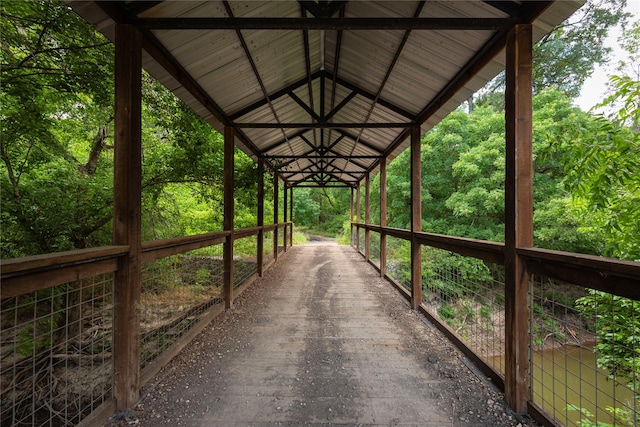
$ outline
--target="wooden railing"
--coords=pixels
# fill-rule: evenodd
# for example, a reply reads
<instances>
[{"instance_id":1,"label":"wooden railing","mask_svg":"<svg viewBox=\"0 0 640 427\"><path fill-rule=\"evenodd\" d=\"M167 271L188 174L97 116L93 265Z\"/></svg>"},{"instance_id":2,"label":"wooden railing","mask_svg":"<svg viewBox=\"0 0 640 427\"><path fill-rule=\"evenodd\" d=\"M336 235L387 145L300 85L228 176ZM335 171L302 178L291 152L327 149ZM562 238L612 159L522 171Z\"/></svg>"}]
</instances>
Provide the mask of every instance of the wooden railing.
<instances>
[{"instance_id":1,"label":"wooden railing","mask_svg":"<svg viewBox=\"0 0 640 427\"><path fill-rule=\"evenodd\" d=\"M369 254L368 248L362 248L360 239L361 231L380 234L379 265L367 258L407 299L419 305L419 309L443 332L489 377L500 387L504 388L505 369L510 369L498 360L498 356L507 359L508 354L497 355L498 350L494 349L490 358L480 354L443 319L436 310L426 304L425 300L434 297L413 294L415 289L428 288L428 284L421 283L417 286L407 283L402 284L386 271L385 261L387 257L386 236L445 251L465 257L481 260L488 265L504 266L504 244L422 232L412 232L407 230L353 222L352 227L356 237L352 237L352 245L358 248L361 254ZM534 278L542 278L560 290L575 285L577 289L592 289L636 301L640 300L640 263L609 258L537 248L517 248L518 255L524 260L527 273ZM532 390L528 407L530 414L544 424L565 422L558 419L535 398ZM543 296L545 302L550 305L555 304L559 307L561 303L551 301L551 297ZM526 309L530 301L523 301L519 304ZM540 313L533 313L530 321L535 323L535 317ZM531 330L525 334L527 340L534 341L530 338ZM549 345L552 349L562 346L557 343ZM589 331L589 339L594 339L595 333ZM573 308L561 306L567 311ZM503 310L510 310L503 304ZM409 260L405 260L405 265L409 265ZM631 415L637 417L637 412ZM592 318L586 321L593 322Z\"/></svg>"},{"instance_id":2,"label":"wooden railing","mask_svg":"<svg viewBox=\"0 0 640 427\"><path fill-rule=\"evenodd\" d=\"M78 424L91 425L102 422L115 411L117 397L113 386L115 374L112 368L114 355L112 339L116 333L132 333L144 338L140 333L140 325L134 330L114 331L114 306L120 304L112 276L118 271L120 260L129 255L129 246L109 246L5 260L0 263L1 272L2 326L3 350L14 353L5 358L3 353L2 378L3 404L0 424ZM226 243L254 237L261 243L266 233L274 232L274 254L266 260L260 252L265 245L256 244L256 254L250 258L257 264L254 272L232 291L221 290L213 301L209 296L195 307L188 307L167 325L159 326L165 329L180 327L179 337L166 348L141 370L137 385L139 389L147 381L217 315L224 310L222 295L231 295L233 299L237 298L247 286L276 260L278 249L286 250L291 243L293 228L292 221L269 225L147 242L142 244L139 257L141 266L203 248L220 246ZM38 394L28 388L47 388L38 382L50 385L57 381L56 375L72 367L65 365L63 371L50 369L60 357L70 360L90 360L95 372L85 373L92 377L109 372L110 377L100 379L105 392L98 398L89 398L96 393L92 390L86 390L86 396L76 390L66 390L74 396L61 396L61 402L82 402L77 414L69 415L73 410L48 411L49 402L38 402ZM227 264L220 249L220 265L234 265L232 260ZM214 286L233 286L233 276L229 283L219 283ZM39 378L29 378L29 372L39 372ZM99 342L88 336L100 332ZM278 240L278 230L287 230ZM130 360L140 360L140 354L132 356ZM178 280L187 273L177 272ZM10 397L19 401L8 401Z\"/></svg>"}]
</instances>

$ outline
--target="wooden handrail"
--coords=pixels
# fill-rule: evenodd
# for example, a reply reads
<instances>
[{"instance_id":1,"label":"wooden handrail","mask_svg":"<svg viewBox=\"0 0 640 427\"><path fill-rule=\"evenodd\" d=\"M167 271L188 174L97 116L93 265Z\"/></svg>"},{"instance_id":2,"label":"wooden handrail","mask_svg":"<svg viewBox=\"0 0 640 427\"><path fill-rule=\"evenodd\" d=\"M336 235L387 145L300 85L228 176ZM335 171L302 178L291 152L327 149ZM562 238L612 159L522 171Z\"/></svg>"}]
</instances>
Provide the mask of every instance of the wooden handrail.
<instances>
[{"instance_id":1,"label":"wooden handrail","mask_svg":"<svg viewBox=\"0 0 640 427\"><path fill-rule=\"evenodd\" d=\"M107 246L105 247L93 248L18 258L2 261L1 266L2 274L1 299L14 297L65 283L116 271L118 264L118 258L127 254L129 246Z\"/></svg>"},{"instance_id":2,"label":"wooden handrail","mask_svg":"<svg viewBox=\"0 0 640 427\"><path fill-rule=\"evenodd\" d=\"M640 263L636 262L596 256L537 248L517 248L517 253L525 260L527 269L530 273L561 280L582 286L637 300L640 300Z\"/></svg>"},{"instance_id":3,"label":"wooden handrail","mask_svg":"<svg viewBox=\"0 0 640 427\"><path fill-rule=\"evenodd\" d=\"M91 248L39 255L8 259L0 261L1 279L5 279L13 276L29 274L38 271L49 270L73 264L78 265L92 262L98 260L117 257L125 255L129 251L129 246L102 246L104 247Z\"/></svg>"}]
</instances>

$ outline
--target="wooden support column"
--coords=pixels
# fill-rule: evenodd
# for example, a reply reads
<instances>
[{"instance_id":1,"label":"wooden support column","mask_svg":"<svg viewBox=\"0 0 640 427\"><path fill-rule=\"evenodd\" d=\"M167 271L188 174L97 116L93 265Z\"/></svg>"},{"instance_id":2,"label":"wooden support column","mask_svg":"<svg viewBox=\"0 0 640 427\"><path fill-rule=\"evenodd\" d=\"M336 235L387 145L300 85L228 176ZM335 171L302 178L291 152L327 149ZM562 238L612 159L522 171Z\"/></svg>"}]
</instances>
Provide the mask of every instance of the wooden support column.
<instances>
[{"instance_id":1,"label":"wooden support column","mask_svg":"<svg viewBox=\"0 0 640 427\"><path fill-rule=\"evenodd\" d=\"M116 24L115 32L115 61L114 172L113 245L129 245L129 251L127 256L119 258L118 270L114 273L114 334L113 343L114 365L114 393L118 411L133 407L139 398L140 356L140 279L141 263L140 259L141 237L141 92L142 37L133 25Z\"/></svg>"},{"instance_id":2,"label":"wooden support column","mask_svg":"<svg viewBox=\"0 0 640 427\"><path fill-rule=\"evenodd\" d=\"M360 248L360 227L359 227L361 215L361 200L360 187L361 187L360 183L358 183L356 189L356 232L357 236L356 243L356 248L359 252Z\"/></svg>"},{"instance_id":3,"label":"wooden support column","mask_svg":"<svg viewBox=\"0 0 640 427\"><path fill-rule=\"evenodd\" d=\"M225 231L231 231L230 235L226 238L223 249L224 270L223 289L225 304L225 308L231 308L233 304L233 249L234 209L234 147L235 129L226 125L224 132L224 182L224 212L223 227Z\"/></svg>"},{"instance_id":4,"label":"wooden support column","mask_svg":"<svg viewBox=\"0 0 640 427\"><path fill-rule=\"evenodd\" d=\"M370 216L370 174L371 173L367 172L365 178L365 224L369 225L371 221ZM365 260L370 261L370 231L367 227L365 230Z\"/></svg>"},{"instance_id":5,"label":"wooden support column","mask_svg":"<svg viewBox=\"0 0 640 427\"><path fill-rule=\"evenodd\" d=\"M418 308L422 302L422 283L421 246L414 233L421 231L421 151L420 128L416 126L411 129L411 230L412 234L411 249L411 284L412 286L411 305L414 310Z\"/></svg>"},{"instance_id":6,"label":"wooden support column","mask_svg":"<svg viewBox=\"0 0 640 427\"><path fill-rule=\"evenodd\" d=\"M260 157L258 160L258 174L257 205L257 227L264 227L264 158ZM261 278L263 275L264 242L264 230L260 228L257 239L257 264L258 274Z\"/></svg>"},{"instance_id":7,"label":"wooden support column","mask_svg":"<svg viewBox=\"0 0 640 427\"><path fill-rule=\"evenodd\" d=\"M290 195L289 202L290 206L289 211L289 221L291 222L290 229L290 235L289 233L290 241L290 246L293 246L293 232L294 228L293 221L293 196L294 194L293 187L294 186L290 187Z\"/></svg>"},{"instance_id":8,"label":"wooden support column","mask_svg":"<svg viewBox=\"0 0 640 427\"><path fill-rule=\"evenodd\" d=\"M276 171L274 171L273 180L273 186L274 220L274 224L277 224L278 224L279 214L278 210L279 204L279 183L278 176ZM278 235L279 231L277 225L274 230L273 246L274 256L274 260L277 261L278 257Z\"/></svg>"},{"instance_id":9,"label":"wooden support column","mask_svg":"<svg viewBox=\"0 0 640 427\"><path fill-rule=\"evenodd\" d=\"M350 243L353 247L354 226L352 224L354 220L354 195L355 191L353 187L351 187L350 206Z\"/></svg>"},{"instance_id":10,"label":"wooden support column","mask_svg":"<svg viewBox=\"0 0 640 427\"><path fill-rule=\"evenodd\" d=\"M533 207L532 189L533 177L532 154L532 30L531 25L516 25L508 35L506 50L505 132L506 138L505 226L505 362L505 395L507 403L517 412L526 413L529 398L528 325L529 312L527 306L530 274L526 270L525 262L515 253L518 247L533 247Z\"/></svg>"},{"instance_id":11,"label":"wooden support column","mask_svg":"<svg viewBox=\"0 0 640 427\"><path fill-rule=\"evenodd\" d=\"M289 190L285 182L284 189L283 200L283 222L287 222L288 214L288 198ZM288 251L287 250L288 238L288 227L285 223L283 230L283 238L284 252Z\"/></svg>"},{"instance_id":12,"label":"wooden support column","mask_svg":"<svg viewBox=\"0 0 640 427\"><path fill-rule=\"evenodd\" d=\"M387 227L387 190L386 186L387 178L387 161L386 157L380 158L380 222L380 227ZM380 274L382 278L386 273L386 233L382 232L380 234Z\"/></svg>"}]
</instances>

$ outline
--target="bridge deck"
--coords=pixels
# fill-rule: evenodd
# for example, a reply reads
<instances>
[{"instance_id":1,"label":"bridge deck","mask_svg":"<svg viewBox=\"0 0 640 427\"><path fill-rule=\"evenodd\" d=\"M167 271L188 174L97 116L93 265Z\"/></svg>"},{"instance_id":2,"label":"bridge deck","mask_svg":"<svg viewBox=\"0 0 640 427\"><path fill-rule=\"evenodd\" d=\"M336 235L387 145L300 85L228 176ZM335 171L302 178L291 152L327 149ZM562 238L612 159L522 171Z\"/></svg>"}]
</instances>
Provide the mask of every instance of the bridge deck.
<instances>
[{"instance_id":1,"label":"bridge deck","mask_svg":"<svg viewBox=\"0 0 640 427\"><path fill-rule=\"evenodd\" d=\"M324 241L291 248L282 260L246 291L233 309L223 313L145 387L135 416L140 425L238 426L255 425L311 425L315 424L448 426L455 425L514 425L518 423L505 407L499 394L470 370L450 343L422 321L384 280L351 248Z\"/></svg>"}]
</instances>

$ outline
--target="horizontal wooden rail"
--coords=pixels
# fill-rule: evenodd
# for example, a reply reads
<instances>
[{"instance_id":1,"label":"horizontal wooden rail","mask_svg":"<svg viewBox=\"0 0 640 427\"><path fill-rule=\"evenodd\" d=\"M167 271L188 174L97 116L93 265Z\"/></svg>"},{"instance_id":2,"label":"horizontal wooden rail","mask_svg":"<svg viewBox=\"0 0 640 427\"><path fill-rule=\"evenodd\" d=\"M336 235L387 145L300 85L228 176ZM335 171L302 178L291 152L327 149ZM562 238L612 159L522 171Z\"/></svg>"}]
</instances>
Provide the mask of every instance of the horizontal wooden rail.
<instances>
[{"instance_id":1,"label":"horizontal wooden rail","mask_svg":"<svg viewBox=\"0 0 640 427\"><path fill-rule=\"evenodd\" d=\"M169 256L174 255L209 246L224 243L226 237L230 235L230 231L219 232L190 236L167 239L148 242L142 244L142 250L141 259L143 263L148 262Z\"/></svg>"},{"instance_id":2,"label":"horizontal wooden rail","mask_svg":"<svg viewBox=\"0 0 640 427\"><path fill-rule=\"evenodd\" d=\"M530 273L561 280L582 286L637 300L640 300L640 263L590 255L557 251L538 248L518 248L517 253L525 260L527 269Z\"/></svg>"},{"instance_id":3,"label":"horizontal wooden rail","mask_svg":"<svg viewBox=\"0 0 640 427\"><path fill-rule=\"evenodd\" d=\"M610 258L538 248L518 248L517 253L525 260L527 269L531 274L549 277L578 285L633 299L640 300L640 263ZM417 232L413 234L419 243L467 256L502 265L504 264L504 244L500 243L422 232ZM368 230L409 241L413 238L410 230L385 227L375 225L353 222L352 225L358 229Z\"/></svg>"},{"instance_id":4,"label":"horizontal wooden rail","mask_svg":"<svg viewBox=\"0 0 640 427\"><path fill-rule=\"evenodd\" d=\"M108 246L104 247L93 248L49 254L32 256L5 260L0 263L2 284L1 293L1 299L17 296L62 284L98 275L116 271L118 263L118 257L125 255L129 251L129 246Z\"/></svg>"},{"instance_id":5,"label":"horizontal wooden rail","mask_svg":"<svg viewBox=\"0 0 640 427\"><path fill-rule=\"evenodd\" d=\"M464 256L468 256L480 259L484 261L502 265L504 264L504 244L502 243L450 236L421 232L416 233L417 241L422 244L457 253Z\"/></svg>"}]
</instances>

